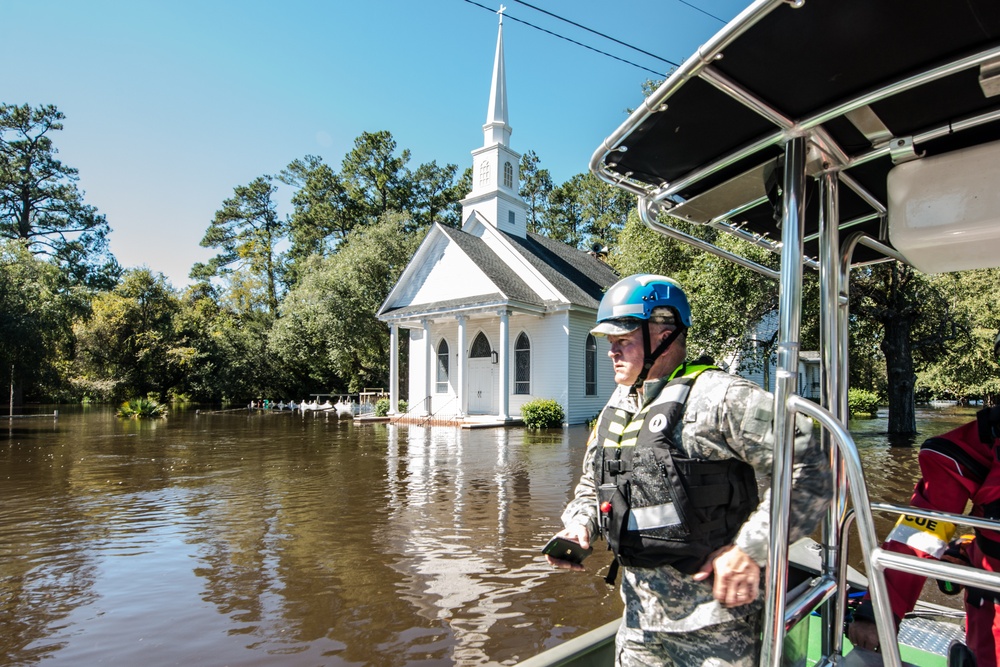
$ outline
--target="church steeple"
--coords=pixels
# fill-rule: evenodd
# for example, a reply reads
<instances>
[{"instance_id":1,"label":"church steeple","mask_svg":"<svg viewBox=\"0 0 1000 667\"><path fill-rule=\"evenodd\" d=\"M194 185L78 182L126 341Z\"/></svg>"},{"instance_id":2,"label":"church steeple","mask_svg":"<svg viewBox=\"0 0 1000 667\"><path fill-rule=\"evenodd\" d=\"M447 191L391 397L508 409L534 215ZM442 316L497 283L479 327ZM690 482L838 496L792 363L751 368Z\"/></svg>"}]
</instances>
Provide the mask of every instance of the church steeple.
<instances>
[{"instance_id":1,"label":"church steeple","mask_svg":"<svg viewBox=\"0 0 1000 667\"><path fill-rule=\"evenodd\" d=\"M484 125L484 146L473 151L473 189L462 201L464 225L475 219L507 233L524 238L526 234L526 220L527 206L519 194L519 162L521 156L510 148L511 128L508 121L507 95L503 40L503 13L505 8L502 4L498 13L500 17L487 119Z\"/></svg>"},{"instance_id":2,"label":"church steeple","mask_svg":"<svg viewBox=\"0 0 1000 667\"><path fill-rule=\"evenodd\" d=\"M499 13L499 29L494 62L492 82L486 123L483 127L485 141L484 146L490 146L498 143L508 147L512 130L508 122L508 113L506 83L503 42L503 27L502 23L505 7L501 5Z\"/></svg>"}]
</instances>

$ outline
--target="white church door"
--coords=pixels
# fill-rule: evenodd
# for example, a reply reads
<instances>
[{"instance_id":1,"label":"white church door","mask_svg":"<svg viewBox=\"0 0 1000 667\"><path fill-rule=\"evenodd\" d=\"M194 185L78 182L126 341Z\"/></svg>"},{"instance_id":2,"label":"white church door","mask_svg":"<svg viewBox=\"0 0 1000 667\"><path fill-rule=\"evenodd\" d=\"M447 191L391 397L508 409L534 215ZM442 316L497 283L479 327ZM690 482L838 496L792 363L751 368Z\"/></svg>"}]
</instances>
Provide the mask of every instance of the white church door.
<instances>
[{"instance_id":1,"label":"white church door","mask_svg":"<svg viewBox=\"0 0 1000 667\"><path fill-rule=\"evenodd\" d=\"M468 365L468 414L490 414L493 410L493 394L494 378L491 346L485 335L481 331L474 340L469 354Z\"/></svg>"}]
</instances>

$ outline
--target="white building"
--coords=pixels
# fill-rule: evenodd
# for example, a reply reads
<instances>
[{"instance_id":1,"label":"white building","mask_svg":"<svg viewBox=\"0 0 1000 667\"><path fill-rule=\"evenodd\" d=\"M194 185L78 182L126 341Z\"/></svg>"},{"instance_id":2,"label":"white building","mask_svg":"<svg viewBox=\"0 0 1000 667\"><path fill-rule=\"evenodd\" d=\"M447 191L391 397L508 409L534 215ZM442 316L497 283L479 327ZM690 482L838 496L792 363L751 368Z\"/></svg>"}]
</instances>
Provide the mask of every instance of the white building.
<instances>
[{"instance_id":1,"label":"white building","mask_svg":"<svg viewBox=\"0 0 1000 667\"><path fill-rule=\"evenodd\" d=\"M722 360L722 365L730 371L754 382L769 391L774 391L777 362L773 342L777 338L778 326L778 314L773 310L763 317L756 326L746 348L739 352L728 356ZM820 376L820 356L818 351L800 351L798 357L798 392L801 396L818 401L821 393Z\"/></svg>"},{"instance_id":2,"label":"white building","mask_svg":"<svg viewBox=\"0 0 1000 667\"><path fill-rule=\"evenodd\" d=\"M473 151L473 189L462 201L463 228L458 230L435 223L379 311L378 317L391 326L390 413L398 413L400 332L409 348L408 413L415 417L451 420L516 420L524 403L537 398L554 399L562 404L568 424L583 423L597 415L615 387L605 338L589 335L602 294L618 277L599 257L526 231L527 206L519 194L519 156L510 146L501 14L483 146Z\"/></svg>"}]
</instances>

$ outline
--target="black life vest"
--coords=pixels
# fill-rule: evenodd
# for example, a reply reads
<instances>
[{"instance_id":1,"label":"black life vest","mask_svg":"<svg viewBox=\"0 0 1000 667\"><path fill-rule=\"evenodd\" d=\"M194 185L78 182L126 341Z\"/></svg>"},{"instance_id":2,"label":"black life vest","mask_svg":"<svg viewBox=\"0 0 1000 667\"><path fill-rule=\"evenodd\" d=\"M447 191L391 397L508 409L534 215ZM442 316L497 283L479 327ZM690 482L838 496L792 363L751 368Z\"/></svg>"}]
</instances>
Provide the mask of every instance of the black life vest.
<instances>
[{"instance_id":1,"label":"black life vest","mask_svg":"<svg viewBox=\"0 0 1000 667\"><path fill-rule=\"evenodd\" d=\"M620 409L606 407L600 415L597 427L598 451L595 457L594 478L598 488L598 513L602 532L621 564L633 567L655 567L670 565L687 575L697 572L710 553L732 541L740 527L759 502L754 471L750 465L737 459L714 461L688 458L672 439L683 413L690 390L700 372L717 367L708 365L685 366L680 369L680 376L670 380L656 398L634 415Z\"/></svg>"}]
</instances>

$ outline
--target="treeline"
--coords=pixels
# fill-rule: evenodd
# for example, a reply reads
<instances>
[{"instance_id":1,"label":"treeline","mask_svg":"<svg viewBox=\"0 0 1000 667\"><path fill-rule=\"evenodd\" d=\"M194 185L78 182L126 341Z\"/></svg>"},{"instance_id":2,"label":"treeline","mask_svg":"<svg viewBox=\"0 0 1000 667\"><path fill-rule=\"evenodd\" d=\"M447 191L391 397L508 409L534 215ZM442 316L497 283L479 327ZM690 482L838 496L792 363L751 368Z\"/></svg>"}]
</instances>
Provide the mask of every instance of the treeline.
<instances>
[{"instance_id":1,"label":"treeline","mask_svg":"<svg viewBox=\"0 0 1000 667\"><path fill-rule=\"evenodd\" d=\"M461 226L461 199L471 191L471 170L430 162L413 167L409 150L399 148L389 131L362 133L336 169L315 155L296 160L280 171L237 186L209 221L201 245L217 252L209 261L191 267L193 285L181 290L147 268L122 268L108 250L109 221L83 199L76 170L60 162L54 139L65 117L55 106L0 105L0 379L28 401L118 401L136 396L238 403L257 397L302 398L313 392L345 393L388 384L388 330L374 315L432 223ZM630 197L586 174L556 186L536 155L528 151L521 163L522 193L529 205L529 229L582 247L594 243L613 245L631 206ZM292 213L283 217L277 211L278 187L290 187Z\"/></svg>"},{"instance_id":2,"label":"treeline","mask_svg":"<svg viewBox=\"0 0 1000 667\"><path fill-rule=\"evenodd\" d=\"M889 409L889 433L909 434L916 432L915 405L932 399L981 400L995 405L1000 394L1000 365L993 358L993 341L1000 328L1000 268L928 276L896 261L853 268L850 285L850 387L874 391ZM694 324L689 348L706 350L719 360L740 351L744 369L760 369L765 359L775 360L777 330L756 326L770 314L777 314L778 297L777 284L747 269L663 237L631 219L619 239L613 261L621 274L670 268L670 274L682 281L692 299ZM674 220L674 226L773 269L778 269L778 257L752 244L715 230ZM817 275L806 271L801 350L817 350L819 321Z\"/></svg>"},{"instance_id":3,"label":"treeline","mask_svg":"<svg viewBox=\"0 0 1000 667\"><path fill-rule=\"evenodd\" d=\"M210 402L304 397L313 392L341 393L388 386L389 330L374 316L432 223L461 226L461 199L471 191L471 170L430 162L411 168L409 150L400 149L388 131L361 134L336 169L315 155L296 160L279 171L237 186L208 223L201 245L216 251L215 257L190 269L194 284L180 291L146 268L123 269L108 251L109 222L78 191L76 170L59 162L52 134L62 129L63 116L54 106L0 105L0 378L30 401L115 401L138 396ZM983 398L992 403L1000 393L1000 368L992 359L992 339L1000 328L998 269L927 276L895 262L855 268L851 284L851 387L875 391L890 404L890 431L914 431L914 398ZM749 370L774 357L775 335L759 324L777 311L777 285L746 269L657 235L636 219L633 197L584 173L556 185L536 154L529 151L520 160L521 195L528 206L528 229L584 249L596 244L610 247L609 262L622 274L657 271L679 279L691 295L695 322L688 346L722 360L739 353L742 366ZM712 229L676 224L693 234L776 268L777 258L757 247ZM803 349L817 349L818 301L813 277L807 272ZM278 187L291 187L291 214L277 214ZM407 377L404 345L400 379Z\"/></svg>"}]
</instances>

